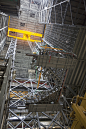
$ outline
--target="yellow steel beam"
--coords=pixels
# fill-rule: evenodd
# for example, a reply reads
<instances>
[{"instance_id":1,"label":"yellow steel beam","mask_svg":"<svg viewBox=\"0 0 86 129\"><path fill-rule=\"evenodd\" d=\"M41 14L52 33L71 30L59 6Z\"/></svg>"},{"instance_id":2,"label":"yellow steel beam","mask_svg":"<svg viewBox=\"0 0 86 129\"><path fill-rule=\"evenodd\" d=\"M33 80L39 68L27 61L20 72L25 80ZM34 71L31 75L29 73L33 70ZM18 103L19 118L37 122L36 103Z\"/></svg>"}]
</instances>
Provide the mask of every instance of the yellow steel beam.
<instances>
[{"instance_id":1,"label":"yellow steel beam","mask_svg":"<svg viewBox=\"0 0 86 129\"><path fill-rule=\"evenodd\" d=\"M8 28L8 31L16 32L28 35L32 36L31 35L35 36L42 37L42 34L31 32L23 30L21 30L13 28Z\"/></svg>"},{"instance_id":2,"label":"yellow steel beam","mask_svg":"<svg viewBox=\"0 0 86 129\"><path fill-rule=\"evenodd\" d=\"M8 26L9 28L10 21L10 17L9 15Z\"/></svg>"},{"instance_id":3,"label":"yellow steel beam","mask_svg":"<svg viewBox=\"0 0 86 129\"><path fill-rule=\"evenodd\" d=\"M42 34L38 33L31 32L23 30L16 29L14 28L9 28L8 26L8 35L6 36L16 38L21 40L25 40L33 42L41 42L41 40L36 40L30 39L31 35L33 36L42 37ZM22 33L23 35L23 37L20 37L9 35L10 30L12 32ZM9 21L8 24L9 26Z\"/></svg>"},{"instance_id":4,"label":"yellow steel beam","mask_svg":"<svg viewBox=\"0 0 86 129\"><path fill-rule=\"evenodd\" d=\"M86 128L86 117L84 113L82 113L86 110L81 106L77 106L76 104L73 104L72 107L74 110L76 114L76 116L79 122Z\"/></svg>"},{"instance_id":5,"label":"yellow steel beam","mask_svg":"<svg viewBox=\"0 0 86 129\"><path fill-rule=\"evenodd\" d=\"M47 47L47 45L45 46L40 46L42 47L46 49L46 48L59 50L64 50L60 48L59 48Z\"/></svg>"},{"instance_id":6,"label":"yellow steel beam","mask_svg":"<svg viewBox=\"0 0 86 129\"><path fill-rule=\"evenodd\" d=\"M80 106L83 106L86 111L86 92L85 94Z\"/></svg>"},{"instance_id":7,"label":"yellow steel beam","mask_svg":"<svg viewBox=\"0 0 86 129\"><path fill-rule=\"evenodd\" d=\"M13 94L11 91L10 94L10 98L13 97L14 98L18 98L16 99L23 97L24 94L25 96L28 92L29 91L25 91L21 92L23 94L18 96L21 96L19 97L14 94L14 93L17 93L18 95L19 92L20 91L16 92L18 91L14 91L14 92Z\"/></svg>"},{"instance_id":8,"label":"yellow steel beam","mask_svg":"<svg viewBox=\"0 0 86 129\"><path fill-rule=\"evenodd\" d=\"M40 71L39 78L37 88L38 89L40 81L41 76L41 72ZM41 69L42 71L42 66Z\"/></svg>"},{"instance_id":9,"label":"yellow steel beam","mask_svg":"<svg viewBox=\"0 0 86 129\"><path fill-rule=\"evenodd\" d=\"M7 36L10 37L16 38L20 40L25 40L33 42L42 42L39 40L33 40L29 38L29 39L18 37L10 35Z\"/></svg>"},{"instance_id":10,"label":"yellow steel beam","mask_svg":"<svg viewBox=\"0 0 86 129\"><path fill-rule=\"evenodd\" d=\"M85 93L84 97L80 97L78 94L76 98L76 103L73 103L72 106L73 110L71 114L70 115L73 119L74 117L73 125L72 123L71 129L83 129L81 128L85 129L86 127L86 93ZM81 99L82 101L80 107L78 104ZM74 98L74 97L73 96L73 98Z\"/></svg>"},{"instance_id":11,"label":"yellow steel beam","mask_svg":"<svg viewBox=\"0 0 86 129\"><path fill-rule=\"evenodd\" d=\"M77 120L75 119L73 122L73 123L71 127L71 129L83 129L81 127L81 123Z\"/></svg>"}]
</instances>

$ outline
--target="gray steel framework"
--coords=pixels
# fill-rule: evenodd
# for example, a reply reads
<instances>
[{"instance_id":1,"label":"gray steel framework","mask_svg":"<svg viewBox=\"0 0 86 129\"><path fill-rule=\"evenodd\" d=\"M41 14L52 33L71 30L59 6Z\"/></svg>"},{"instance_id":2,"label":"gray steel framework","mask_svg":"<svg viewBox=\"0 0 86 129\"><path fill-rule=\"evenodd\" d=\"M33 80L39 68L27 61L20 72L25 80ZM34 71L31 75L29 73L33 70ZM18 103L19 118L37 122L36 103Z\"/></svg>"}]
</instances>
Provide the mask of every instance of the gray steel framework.
<instances>
[{"instance_id":1,"label":"gray steel framework","mask_svg":"<svg viewBox=\"0 0 86 129\"><path fill-rule=\"evenodd\" d=\"M0 51L4 49L3 48L6 42L7 29L8 25L8 15L7 15L2 12L0 12Z\"/></svg>"},{"instance_id":2,"label":"gray steel framework","mask_svg":"<svg viewBox=\"0 0 86 129\"><path fill-rule=\"evenodd\" d=\"M74 0L76 1L68 0L62 0L64 1L58 0L45 0L47 1L42 0L40 5L39 18L39 23L50 24L48 23L53 24L65 25L63 24L71 25L83 25L84 22L85 23L85 17L86 15L85 8L86 4L85 6L85 0L81 1L81 0L78 1ZM83 23L81 22L82 18L84 21ZM78 4L78 8L77 6Z\"/></svg>"},{"instance_id":3,"label":"gray steel framework","mask_svg":"<svg viewBox=\"0 0 86 129\"><path fill-rule=\"evenodd\" d=\"M44 84L39 84L39 88L34 87L34 83L35 83L37 87L37 80L33 79L29 79L26 81L22 83L17 80L16 80L12 78L14 67L14 63L12 63L11 70L11 79L9 91L9 112L7 122L7 126L11 126L10 127L15 129L20 125L21 127L21 124L25 126L26 127L32 128L37 127L41 128L42 127L46 128L58 126L62 128L67 128L64 122L64 125L62 125L61 119L66 119L66 120L68 124L68 121L63 110L62 112L60 106L62 106L62 103L61 103L58 105L53 104L49 104L49 98L48 101L46 98L51 95L58 91L58 87L57 86L52 84L45 80L46 81L42 83ZM14 61L16 46L17 41L12 40L7 52L6 58L10 56L11 54L13 61ZM44 107L44 108L42 108L40 108L40 104L38 104L36 103L40 103L43 99L45 99L47 100L45 105L43 103ZM44 121L45 117L47 121L48 119L49 121L48 125L43 124L42 121ZM21 92L17 92L17 88L23 89L23 92L22 90L18 90ZM29 82L30 84L30 86L26 86L25 84ZM23 93L24 91L24 87L26 89L25 91L27 92ZM14 120L16 121L16 125L14 124ZM33 110L31 107L31 102L32 104ZM52 115L54 112L54 117L52 117ZM45 106L46 107L50 106L49 108L45 108ZM62 116L58 115L61 114L62 114ZM16 86L15 84L16 82L17 84ZM37 104L36 106L33 104ZM56 111L59 110L60 112ZM50 101L51 103L53 102L51 101ZM40 119L44 118L43 119L43 120ZM58 108L55 107L57 106ZM66 112L68 115L67 111ZM13 44L14 42L14 46ZM62 73L64 73L63 71ZM28 124L27 122L28 120ZM63 81L63 78L62 79ZM14 86L13 84L14 83ZM45 90L42 90L43 89Z\"/></svg>"},{"instance_id":4,"label":"gray steel framework","mask_svg":"<svg viewBox=\"0 0 86 129\"><path fill-rule=\"evenodd\" d=\"M43 45L47 44L52 47L58 47L60 46L55 46L56 40L54 41L58 35L58 41L59 41L61 33L65 32L62 34L63 38L61 36L61 41L65 40L66 44L63 51L58 51L54 50L53 52L48 50L44 51L43 49L39 52L38 48L34 51L38 52L38 57L36 54L34 57L32 61L33 64L37 65L37 70L43 74L44 79L41 85L40 83L38 89L36 88L38 84L37 81L39 80L29 78L26 82L21 82L13 78L14 63L12 64L11 75L11 81L9 91L9 115L7 121L8 125L12 128L16 129L19 125L23 127L36 128L36 127L41 128L41 126L48 129L48 128L52 128L56 126L57 125L61 127L62 128L67 128L71 125L71 121L67 117L70 113L71 109L70 102L71 98L66 99L66 97L62 94L64 93L65 95L65 89L64 85L67 71L67 69L75 68L72 66L76 64L76 55L72 53L74 45L78 32L78 27L77 29L73 28L71 33L71 28L69 25L65 27L62 24L64 23L65 19L66 12L68 4L70 5L71 23L73 24L72 14L71 9L71 5L69 1L64 1L57 4L53 1L45 1L44 4L42 0L40 11L42 13L39 15L41 19L42 22L42 19L44 23L52 23L52 15L53 9L56 10L56 6L60 6L60 8L61 14L60 12L61 17L60 21L61 25L55 26L52 24L47 26L46 28L45 35L43 41L44 41ZM21 23L24 23L24 17L26 23L33 18L33 22L35 18L35 24L36 22L36 16L38 16L37 11L37 9L35 13L34 10L40 6L35 6L27 1L26 0L23 4L23 0L21 1L22 5L20 11L22 12L19 17L20 22L21 22L23 18L23 22ZM13 50L11 54L15 55L16 45L12 46ZM64 19L62 12L63 8L63 4L67 5L66 6L64 14ZM44 119L46 119L46 121L49 121L48 125L43 124ZM57 107L61 107L61 110L57 111L54 106L57 106ZM35 7L35 9L29 10L26 9L30 6L31 8ZM53 32L53 38L51 41L51 37L52 36L48 37L48 32L51 36L52 34ZM32 49L33 45L33 44L29 43L32 50L33 53L34 49ZM53 58L51 57L54 57L54 61L56 61L56 65L54 67ZM39 70L41 65L43 67L42 71ZM55 35L55 31L56 33L58 28L58 34ZM23 8L24 3L27 8ZM40 44L39 46L37 42L36 44L40 49ZM40 104L43 104L43 108L41 108ZM9 48L8 53L11 52L11 48L10 50ZM29 14L29 18L28 15L28 11L30 11ZM58 63L62 64L63 65L58 65ZM46 107L50 106L50 108L49 109ZM20 24L21 26L26 24ZM50 30L53 30L51 34ZM66 33L65 35L66 29L68 33ZM68 53L64 51L69 51L69 53ZM43 57L43 60L41 60L41 57ZM27 10L27 14L24 11L25 11ZM55 24L56 22L56 18L55 18ZM64 43L61 42L63 46ZM73 92L75 95L74 91L70 91ZM15 119L16 125L14 122ZM47 18L47 22L45 22L46 20ZM42 61L44 61L44 65L43 63ZM59 103L59 106L58 105L57 102ZM48 17L45 16L47 15ZM72 34L74 33L75 35ZM47 59L48 56L48 61ZM13 60L14 61L15 57ZM48 64L50 63L51 65ZM49 67L46 66L48 65ZM51 107L50 105L51 102Z\"/></svg>"},{"instance_id":5,"label":"gray steel framework","mask_svg":"<svg viewBox=\"0 0 86 129\"><path fill-rule=\"evenodd\" d=\"M9 81L10 71L11 61L11 57L7 62L5 66L2 66L1 70L3 68L5 70L6 70L4 74L3 82L1 87L0 96L0 129L2 125L3 127L5 120L6 122L6 119L7 115L6 117L7 113L6 111L7 111L5 103L8 99L8 93L7 95L9 85ZM1 66L0 65L0 67L1 67ZM6 113L6 114L5 115L5 113Z\"/></svg>"},{"instance_id":6,"label":"gray steel framework","mask_svg":"<svg viewBox=\"0 0 86 129\"><path fill-rule=\"evenodd\" d=\"M36 103L42 99L42 93L44 97L43 98L49 95L49 91L51 95L52 94L50 88L46 88L45 84L46 82L42 84L40 84L39 88L43 88L47 89L44 91L48 90L47 91L44 95L44 93L41 89L41 93L40 95L40 90L36 88L34 89L33 90L33 85L34 81L36 84L38 82L35 82L36 81L31 79L23 83L18 82L17 80L12 80L15 81L17 84L17 86L11 86L12 84L11 85L12 81L10 84L10 86L9 95L11 96L12 93L13 95L14 96L10 97L9 105L9 113L7 121L9 126L15 129L20 125L22 124L20 123L23 123L25 127L34 128L35 125L40 128L41 128L42 125L43 127L48 129L48 128L52 126L53 127L57 125L63 128L65 127L65 123L64 126L60 123L58 122L60 118L60 116L58 116L58 110L61 111L61 107L59 107L63 105L62 104L56 105L58 104L54 105L56 104L42 104L44 105L36 104ZM27 89L28 93L27 91L24 95L22 91L20 92L16 92L15 88L19 87L19 86ZM42 120L40 119L44 118L44 116L46 116L45 118L48 117L50 122L49 125L46 125L42 124ZM31 83L31 87L28 87L24 85L29 81ZM13 123L13 119L14 120L17 122L15 126ZM51 117L54 112L55 114L55 116L53 117ZM53 93L54 93L54 89L52 88L51 88ZM36 122L34 123L33 124L33 119ZM28 122L28 123L26 122L27 120ZM18 115L21 114L20 116ZM57 110L57 114L56 112ZM38 122L38 126L37 124ZM31 104L32 103L34 104ZM57 106L57 109L56 107ZM35 113L37 114L34 114Z\"/></svg>"},{"instance_id":7,"label":"gray steel framework","mask_svg":"<svg viewBox=\"0 0 86 129\"><path fill-rule=\"evenodd\" d=\"M55 1L51 0L53 1L49 0L44 1L42 0L40 8L40 13L39 11L40 18L39 22L42 23L47 23L45 24L53 23L57 24L56 23L64 24L65 18L65 17L67 10L68 6L70 6L70 10L71 20L71 24L73 25L72 13L71 9L71 5L70 0L59 1L59 3L57 0Z\"/></svg>"},{"instance_id":8,"label":"gray steel framework","mask_svg":"<svg viewBox=\"0 0 86 129\"><path fill-rule=\"evenodd\" d=\"M45 43L49 45L50 44L54 47L61 48L65 51L63 52L67 51L65 52L73 52L73 49L75 45L78 34L80 30L80 27L74 27L76 26L70 27L72 26L67 26L61 25L63 26L50 24L45 26L47 27L46 28L43 40Z\"/></svg>"}]
</instances>

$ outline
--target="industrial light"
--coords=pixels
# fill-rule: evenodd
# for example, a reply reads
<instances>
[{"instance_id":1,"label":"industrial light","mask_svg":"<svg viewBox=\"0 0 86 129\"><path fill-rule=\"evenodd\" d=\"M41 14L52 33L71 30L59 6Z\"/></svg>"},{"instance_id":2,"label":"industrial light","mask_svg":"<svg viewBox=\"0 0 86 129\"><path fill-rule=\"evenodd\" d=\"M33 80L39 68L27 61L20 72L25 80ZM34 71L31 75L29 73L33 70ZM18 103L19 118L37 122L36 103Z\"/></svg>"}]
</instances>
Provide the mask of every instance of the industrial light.
<instances>
[{"instance_id":1,"label":"industrial light","mask_svg":"<svg viewBox=\"0 0 86 129\"><path fill-rule=\"evenodd\" d=\"M17 109L25 109L27 107L17 107Z\"/></svg>"},{"instance_id":2,"label":"industrial light","mask_svg":"<svg viewBox=\"0 0 86 129\"><path fill-rule=\"evenodd\" d=\"M62 96L63 98L63 93Z\"/></svg>"},{"instance_id":3,"label":"industrial light","mask_svg":"<svg viewBox=\"0 0 86 129\"><path fill-rule=\"evenodd\" d=\"M45 7L45 10L47 10L47 7Z\"/></svg>"}]
</instances>

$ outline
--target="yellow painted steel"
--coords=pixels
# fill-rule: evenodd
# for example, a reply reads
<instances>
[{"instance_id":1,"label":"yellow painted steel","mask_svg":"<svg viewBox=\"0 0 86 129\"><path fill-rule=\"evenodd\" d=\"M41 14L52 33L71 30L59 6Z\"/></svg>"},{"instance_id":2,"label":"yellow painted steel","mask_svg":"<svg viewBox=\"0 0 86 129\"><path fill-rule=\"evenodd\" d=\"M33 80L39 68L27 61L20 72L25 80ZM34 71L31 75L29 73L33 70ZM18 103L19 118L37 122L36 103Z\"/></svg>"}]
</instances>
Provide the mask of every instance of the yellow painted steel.
<instances>
[{"instance_id":1,"label":"yellow painted steel","mask_svg":"<svg viewBox=\"0 0 86 129\"><path fill-rule=\"evenodd\" d=\"M62 50L64 49L59 48L47 47L47 45L45 46L40 46L46 49L48 48L51 49Z\"/></svg>"},{"instance_id":2,"label":"yellow painted steel","mask_svg":"<svg viewBox=\"0 0 86 129\"><path fill-rule=\"evenodd\" d=\"M73 103L72 106L73 110L71 114L70 113L70 118L71 116L74 120L73 123L71 127L71 129L86 129L86 92L84 96L85 97L80 97L79 95L77 96L76 103ZM81 105L80 103L80 107L78 104L80 100L82 100Z\"/></svg>"},{"instance_id":3,"label":"yellow painted steel","mask_svg":"<svg viewBox=\"0 0 86 129\"><path fill-rule=\"evenodd\" d=\"M10 93L10 98L13 97L14 99L18 99L23 97L24 94L25 96L28 92L29 91L25 91L21 92L19 91L15 91L13 92L18 94L19 92L23 94L19 95L19 97L11 92Z\"/></svg>"},{"instance_id":4,"label":"yellow painted steel","mask_svg":"<svg viewBox=\"0 0 86 129\"><path fill-rule=\"evenodd\" d=\"M41 76L41 72L40 71L39 78L37 88L38 89L40 81ZM42 71L42 66L41 69Z\"/></svg>"},{"instance_id":5,"label":"yellow painted steel","mask_svg":"<svg viewBox=\"0 0 86 129\"><path fill-rule=\"evenodd\" d=\"M10 17L9 15L8 23L8 27L9 27L10 21Z\"/></svg>"},{"instance_id":6,"label":"yellow painted steel","mask_svg":"<svg viewBox=\"0 0 86 129\"><path fill-rule=\"evenodd\" d=\"M36 40L30 39L31 35L33 36L42 37L42 34L31 32L23 30L16 29L14 28L9 28L8 26L8 35L6 36L16 38L21 40L25 40L33 42L41 42L41 40ZM9 35L10 30L11 32L15 32L23 34L23 37L20 37Z\"/></svg>"},{"instance_id":7,"label":"yellow painted steel","mask_svg":"<svg viewBox=\"0 0 86 129\"><path fill-rule=\"evenodd\" d=\"M21 30L13 28L8 28L8 31L16 32L26 34L30 36L31 35L35 36L42 37L42 34L31 32L23 30Z\"/></svg>"},{"instance_id":8,"label":"yellow painted steel","mask_svg":"<svg viewBox=\"0 0 86 129\"><path fill-rule=\"evenodd\" d=\"M9 27L10 21L10 17L9 15L8 24L8 29ZM7 35L9 35L9 31L8 30Z\"/></svg>"},{"instance_id":9,"label":"yellow painted steel","mask_svg":"<svg viewBox=\"0 0 86 129\"><path fill-rule=\"evenodd\" d=\"M8 26L8 32L7 36L10 37L16 38L21 40L25 40L33 42L41 42L41 40L36 40L30 39L31 35L33 36L42 37L42 34L38 33L31 32L29 31L21 30L13 28L9 28L10 21L10 17L9 15ZM15 32L23 34L23 37L19 37L15 36L9 34L10 30L11 32Z\"/></svg>"}]
</instances>

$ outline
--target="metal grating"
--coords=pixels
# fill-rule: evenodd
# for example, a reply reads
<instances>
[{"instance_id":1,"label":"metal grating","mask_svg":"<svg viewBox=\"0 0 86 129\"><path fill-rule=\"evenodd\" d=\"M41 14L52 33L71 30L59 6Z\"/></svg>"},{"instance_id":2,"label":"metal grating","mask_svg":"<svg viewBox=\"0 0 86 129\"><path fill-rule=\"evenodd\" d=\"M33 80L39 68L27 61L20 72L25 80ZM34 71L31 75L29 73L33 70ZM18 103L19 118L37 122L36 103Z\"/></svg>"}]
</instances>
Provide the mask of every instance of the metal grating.
<instances>
[{"instance_id":1,"label":"metal grating","mask_svg":"<svg viewBox=\"0 0 86 129\"><path fill-rule=\"evenodd\" d=\"M39 12L40 18L39 22L41 23L48 24L50 23L55 24L60 24L64 25L62 24L73 25L86 25L86 5L85 0L81 1L83 0L47 0L45 1L41 1L40 11Z\"/></svg>"},{"instance_id":2,"label":"metal grating","mask_svg":"<svg viewBox=\"0 0 86 129\"><path fill-rule=\"evenodd\" d=\"M44 40L46 43L49 42L49 44L53 45L53 47L62 48L64 51L69 52L73 52L73 50L76 40L79 30L79 28L74 26L74 27L67 26L63 26L52 24L48 24L50 25L46 25L46 28L44 36Z\"/></svg>"}]
</instances>

